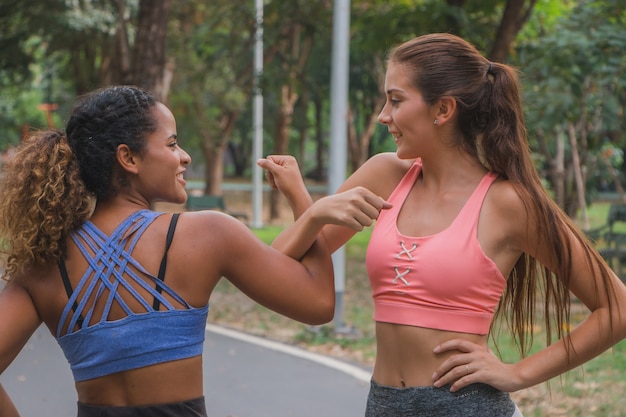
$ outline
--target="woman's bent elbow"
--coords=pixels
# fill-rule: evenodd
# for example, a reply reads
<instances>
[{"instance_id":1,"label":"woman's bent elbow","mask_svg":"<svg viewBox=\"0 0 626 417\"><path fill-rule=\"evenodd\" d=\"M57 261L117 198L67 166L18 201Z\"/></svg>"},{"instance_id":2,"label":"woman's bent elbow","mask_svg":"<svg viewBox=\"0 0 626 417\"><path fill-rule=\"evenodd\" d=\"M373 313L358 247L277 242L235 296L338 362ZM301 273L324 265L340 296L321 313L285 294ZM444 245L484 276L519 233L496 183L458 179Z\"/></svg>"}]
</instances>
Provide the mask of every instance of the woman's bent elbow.
<instances>
[{"instance_id":1,"label":"woman's bent elbow","mask_svg":"<svg viewBox=\"0 0 626 417\"><path fill-rule=\"evenodd\" d=\"M333 319L335 312L335 299L334 294L332 296L324 299L317 300L316 304L314 308L305 320L303 320L304 323L310 325L320 325L325 324L329 322Z\"/></svg>"}]
</instances>

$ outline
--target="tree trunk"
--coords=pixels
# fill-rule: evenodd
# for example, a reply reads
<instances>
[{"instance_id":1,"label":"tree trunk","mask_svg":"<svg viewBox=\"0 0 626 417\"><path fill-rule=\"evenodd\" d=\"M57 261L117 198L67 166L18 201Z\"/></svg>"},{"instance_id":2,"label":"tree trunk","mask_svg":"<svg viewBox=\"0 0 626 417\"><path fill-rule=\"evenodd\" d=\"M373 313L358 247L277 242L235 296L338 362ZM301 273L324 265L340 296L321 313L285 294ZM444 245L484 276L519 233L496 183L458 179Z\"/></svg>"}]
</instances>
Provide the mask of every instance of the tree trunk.
<instances>
[{"instance_id":1,"label":"tree trunk","mask_svg":"<svg viewBox=\"0 0 626 417\"><path fill-rule=\"evenodd\" d=\"M368 158L370 145L378 122L378 111L383 105L386 99L384 95L380 94L373 107L374 111L368 116L364 129L361 134L357 134L356 123L353 114L351 107L349 110L348 131L348 141L349 145L351 166L352 172L356 171Z\"/></svg>"},{"instance_id":2,"label":"tree trunk","mask_svg":"<svg viewBox=\"0 0 626 417\"><path fill-rule=\"evenodd\" d=\"M325 180L326 178L324 166L325 158L325 149L323 123L323 100L319 98L314 99L315 117L315 132L316 154L315 158L316 162L314 169L310 174L311 178L320 181Z\"/></svg>"},{"instance_id":3,"label":"tree trunk","mask_svg":"<svg viewBox=\"0 0 626 417\"><path fill-rule=\"evenodd\" d=\"M489 54L490 59L497 62L505 62L507 58L512 45L518 33L530 17L533 8L537 0L508 0L505 7L501 21L495 37L494 43ZM528 3L525 9L526 2Z\"/></svg>"},{"instance_id":4,"label":"tree trunk","mask_svg":"<svg viewBox=\"0 0 626 417\"><path fill-rule=\"evenodd\" d=\"M172 69L166 67L166 58L165 51L170 4L170 0L141 0L139 6L136 41L134 46L133 65L133 75L134 83L150 91L160 101L166 101L170 86Z\"/></svg>"},{"instance_id":5,"label":"tree trunk","mask_svg":"<svg viewBox=\"0 0 626 417\"><path fill-rule=\"evenodd\" d=\"M353 172L357 169L368 159L371 142L375 132L378 121L379 112L386 100L386 94L384 90L384 83L386 71L384 62L381 57L375 57L370 73L373 78L377 80L378 89L378 93L372 100L368 100L367 105L358 108L366 108L369 114L366 118L365 125L362 132L358 134L357 126L358 122L354 116L353 107L350 105L348 116L348 148L351 167Z\"/></svg>"},{"instance_id":6,"label":"tree trunk","mask_svg":"<svg viewBox=\"0 0 626 417\"><path fill-rule=\"evenodd\" d=\"M297 95L288 84L281 87L281 105L276 122L274 148L274 154L285 154L287 151L289 132L289 128L291 125L293 114L293 105L297 99ZM281 214L279 205L280 193L272 189L270 193L270 221L279 219Z\"/></svg>"},{"instance_id":7,"label":"tree trunk","mask_svg":"<svg viewBox=\"0 0 626 417\"><path fill-rule=\"evenodd\" d=\"M109 82L113 84L135 84L132 75L132 49L130 43L128 32L128 27L126 19L126 0L119 0L114 2L117 9L117 26L112 48L111 55L107 57L110 62Z\"/></svg>"},{"instance_id":8,"label":"tree trunk","mask_svg":"<svg viewBox=\"0 0 626 417\"><path fill-rule=\"evenodd\" d=\"M575 127L571 122L568 126L568 131L572 155L573 168L575 177L577 196L577 200L581 215L581 227L585 230L589 229L589 219L587 214L587 210L585 198L585 183L582 174Z\"/></svg>"},{"instance_id":9,"label":"tree trunk","mask_svg":"<svg viewBox=\"0 0 626 417\"><path fill-rule=\"evenodd\" d=\"M205 173L205 183L204 194L213 195L222 195L223 193L222 189L224 166L224 158L226 147L225 143L212 144L211 140L206 137L204 141Z\"/></svg>"},{"instance_id":10,"label":"tree trunk","mask_svg":"<svg viewBox=\"0 0 626 417\"><path fill-rule=\"evenodd\" d=\"M297 24L290 30L287 38L291 42L285 42L285 53L289 58L282 65L285 75L285 81L280 88L280 104L276 124L275 144L274 151L280 154L286 153L288 149L289 131L292 123L294 107L299 95L297 84L302 76L303 71L310 55L313 43L313 37L312 33L303 33L303 28ZM275 220L280 218L279 193L273 189L270 193L270 220Z\"/></svg>"},{"instance_id":11,"label":"tree trunk","mask_svg":"<svg viewBox=\"0 0 626 417\"><path fill-rule=\"evenodd\" d=\"M297 159L300 161L305 161L306 153L306 145L308 137L309 126L307 113L308 113L310 99L309 101L310 94L307 88L303 86L299 104L295 109L299 111L296 114L296 121L298 132L298 146Z\"/></svg>"},{"instance_id":12,"label":"tree trunk","mask_svg":"<svg viewBox=\"0 0 626 417\"><path fill-rule=\"evenodd\" d=\"M554 165L553 182L555 190L555 200L560 207L565 208L565 200L566 188L565 184L566 180L565 169L565 143L562 135L557 133L556 138L556 154L554 158Z\"/></svg>"}]
</instances>

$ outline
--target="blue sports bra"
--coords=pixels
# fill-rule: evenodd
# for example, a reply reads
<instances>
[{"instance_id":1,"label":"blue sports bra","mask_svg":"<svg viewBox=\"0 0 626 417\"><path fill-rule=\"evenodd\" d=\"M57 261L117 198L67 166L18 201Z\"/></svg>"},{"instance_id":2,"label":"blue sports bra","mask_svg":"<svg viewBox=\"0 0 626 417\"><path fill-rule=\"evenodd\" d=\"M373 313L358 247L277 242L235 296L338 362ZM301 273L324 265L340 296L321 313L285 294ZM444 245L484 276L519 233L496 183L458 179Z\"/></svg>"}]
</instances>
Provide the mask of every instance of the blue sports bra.
<instances>
[{"instance_id":1,"label":"blue sports bra","mask_svg":"<svg viewBox=\"0 0 626 417\"><path fill-rule=\"evenodd\" d=\"M141 209L123 221L109 237L88 221L72 236L73 240L89 264L76 288L72 289L63 260L58 264L69 300L62 313L56 332L56 338L70 365L75 381L82 381L132 369L195 356L202 354L208 308L208 304L200 309L192 307L164 283L167 255L179 214L174 214L168 231L165 250L157 278L150 274L132 256L133 249L145 230L161 213ZM122 310L127 316L114 320L107 319L113 305Z\"/></svg>"}]
</instances>

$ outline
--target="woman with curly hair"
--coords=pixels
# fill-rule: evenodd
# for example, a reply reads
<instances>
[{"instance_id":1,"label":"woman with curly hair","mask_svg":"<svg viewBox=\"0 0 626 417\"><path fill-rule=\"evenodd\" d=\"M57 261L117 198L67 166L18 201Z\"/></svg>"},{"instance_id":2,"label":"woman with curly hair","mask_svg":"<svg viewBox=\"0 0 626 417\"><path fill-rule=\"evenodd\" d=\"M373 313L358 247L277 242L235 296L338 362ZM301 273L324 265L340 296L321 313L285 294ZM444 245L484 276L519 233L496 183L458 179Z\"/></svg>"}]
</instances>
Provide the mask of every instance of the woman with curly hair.
<instances>
[{"instance_id":1,"label":"woman with curly hair","mask_svg":"<svg viewBox=\"0 0 626 417\"><path fill-rule=\"evenodd\" d=\"M260 242L242 222L214 210L176 214L151 211L154 201L164 201L181 204L187 199L184 175L191 158L178 144L175 119L169 109L143 90L123 85L95 91L82 99L72 113L64 131L40 131L25 140L5 170L0 190L0 227L5 266L3 278L7 281L0 295L0 373L6 369L41 323L56 337L71 367L78 395L78 416L206 416L206 409L202 384L202 351L210 294L221 277L225 277L251 298L281 314L306 323L319 324L331 320L334 310L334 281L330 253L325 243L316 236L320 223L333 222L357 229L370 224L387 203L363 188L335 197L325 197L312 205L316 214L305 219L305 237L284 247L284 254ZM12 403L0 385L0 416L6 417L18 415ZM295 216L303 210L294 202Z\"/></svg>"},{"instance_id":2,"label":"woman with curly hair","mask_svg":"<svg viewBox=\"0 0 626 417\"><path fill-rule=\"evenodd\" d=\"M394 204L392 209L383 211L374 226L365 258L374 298L377 346L376 359L366 411L366 417L509 417L522 415L507 393L546 381L595 357L626 336L626 289L581 232L547 194L534 167L529 150L516 72L507 65L490 62L465 40L449 34L429 34L409 40L390 51L384 87L387 100L378 118L395 140L397 152L374 155L340 187L340 191L358 186L367 188ZM555 329L559 340L516 363L503 363L488 348L495 312L505 313L524 354L532 339L533 317L536 300L545 304L547 333ZM294 196L301 194L303 203L310 199L288 157L272 156L261 162L277 188ZM565 335L569 323L570 291L591 311L586 320ZM329 224L321 229L332 250L341 247L355 231ZM298 241L299 223L306 220L307 212L274 243Z\"/></svg>"}]
</instances>

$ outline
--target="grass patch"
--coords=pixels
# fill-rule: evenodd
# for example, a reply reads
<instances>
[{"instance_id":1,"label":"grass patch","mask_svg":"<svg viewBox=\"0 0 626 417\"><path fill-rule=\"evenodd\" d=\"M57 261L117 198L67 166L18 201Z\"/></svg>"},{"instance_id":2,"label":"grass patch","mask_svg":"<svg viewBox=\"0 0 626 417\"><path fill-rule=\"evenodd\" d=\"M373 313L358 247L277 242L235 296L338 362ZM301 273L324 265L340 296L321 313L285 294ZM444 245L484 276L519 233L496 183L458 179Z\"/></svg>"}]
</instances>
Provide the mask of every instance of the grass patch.
<instances>
[{"instance_id":1,"label":"grass patch","mask_svg":"<svg viewBox=\"0 0 626 417\"><path fill-rule=\"evenodd\" d=\"M280 233L285 228L277 226L268 226L261 228L255 228L251 231L260 239L267 244L271 244L271 243Z\"/></svg>"}]
</instances>

